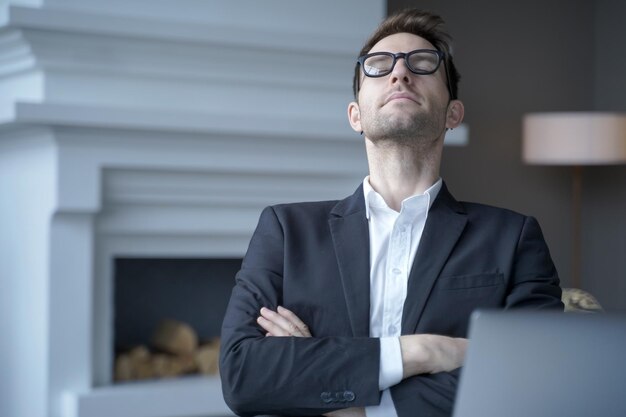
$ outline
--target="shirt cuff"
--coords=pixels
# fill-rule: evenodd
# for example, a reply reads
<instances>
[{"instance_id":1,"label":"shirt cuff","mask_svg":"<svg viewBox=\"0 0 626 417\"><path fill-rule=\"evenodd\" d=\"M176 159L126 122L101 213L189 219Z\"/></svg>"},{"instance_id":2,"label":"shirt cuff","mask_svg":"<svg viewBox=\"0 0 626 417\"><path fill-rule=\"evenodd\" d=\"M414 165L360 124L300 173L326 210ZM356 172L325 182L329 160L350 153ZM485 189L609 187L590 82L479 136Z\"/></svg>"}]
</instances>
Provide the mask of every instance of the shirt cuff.
<instances>
[{"instance_id":1,"label":"shirt cuff","mask_svg":"<svg viewBox=\"0 0 626 417\"><path fill-rule=\"evenodd\" d=\"M365 407L365 413L366 417L397 417L397 412L391 396L390 390L387 389L383 391L380 404L377 406L371 406Z\"/></svg>"},{"instance_id":2,"label":"shirt cuff","mask_svg":"<svg viewBox=\"0 0 626 417\"><path fill-rule=\"evenodd\" d=\"M399 338L397 337L382 337L380 340L380 358L379 381L379 390L383 391L401 381L403 374L402 357Z\"/></svg>"}]
</instances>

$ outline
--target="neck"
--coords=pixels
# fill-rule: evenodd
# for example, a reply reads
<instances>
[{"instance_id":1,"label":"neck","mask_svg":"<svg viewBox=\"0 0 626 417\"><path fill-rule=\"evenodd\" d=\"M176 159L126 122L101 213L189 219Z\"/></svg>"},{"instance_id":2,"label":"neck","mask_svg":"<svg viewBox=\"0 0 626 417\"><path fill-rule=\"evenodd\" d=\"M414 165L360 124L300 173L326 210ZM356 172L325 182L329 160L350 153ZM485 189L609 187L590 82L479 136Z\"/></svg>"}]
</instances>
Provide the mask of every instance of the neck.
<instances>
[{"instance_id":1,"label":"neck","mask_svg":"<svg viewBox=\"0 0 626 417\"><path fill-rule=\"evenodd\" d=\"M396 211L400 211L402 201L411 196L423 193L439 179L439 170L443 141L438 141L436 146L429 149L418 149L393 143L374 143L366 138L366 148L370 175L369 180L370 184L383 198L389 207Z\"/></svg>"}]
</instances>

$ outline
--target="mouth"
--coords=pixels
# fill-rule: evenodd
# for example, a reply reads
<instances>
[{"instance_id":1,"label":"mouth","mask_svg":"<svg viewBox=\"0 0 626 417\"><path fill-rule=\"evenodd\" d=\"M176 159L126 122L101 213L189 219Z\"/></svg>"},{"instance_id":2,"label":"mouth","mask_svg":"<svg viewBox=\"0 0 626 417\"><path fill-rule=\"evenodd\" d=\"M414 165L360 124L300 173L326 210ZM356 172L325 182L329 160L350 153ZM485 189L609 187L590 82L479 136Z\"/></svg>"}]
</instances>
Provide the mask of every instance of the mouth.
<instances>
[{"instance_id":1,"label":"mouth","mask_svg":"<svg viewBox=\"0 0 626 417\"><path fill-rule=\"evenodd\" d=\"M408 100L416 103L419 104L418 98L414 95L410 93L406 92L395 92L391 94L390 94L385 101L385 104L389 103L393 101L404 101Z\"/></svg>"}]
</instances>

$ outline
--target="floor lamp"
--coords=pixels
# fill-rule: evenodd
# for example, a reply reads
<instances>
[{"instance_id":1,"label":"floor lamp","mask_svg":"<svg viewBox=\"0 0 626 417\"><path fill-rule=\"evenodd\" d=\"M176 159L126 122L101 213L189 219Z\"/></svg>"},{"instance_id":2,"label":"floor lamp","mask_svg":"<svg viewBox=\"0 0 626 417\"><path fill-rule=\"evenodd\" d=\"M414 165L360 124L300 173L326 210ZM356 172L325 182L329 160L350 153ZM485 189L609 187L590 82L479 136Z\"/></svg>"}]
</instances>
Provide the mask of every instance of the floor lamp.
<instances>
[{"instance_id":1,"label":"floor lamp","mask_svg":"<svg viewBox=\"0 0 626 417\"><path fill-rule=\"evenodd\" d=\"M581 217L582 171L584 166L595 165L610 165L626 163L626 114L594 112L561 112L557 113L535 113L525 115L523 121L523 159L525 163L540 165L559 165L572 167L572 254L571 286L581 289Z\"/></svg>"}]
</instances>

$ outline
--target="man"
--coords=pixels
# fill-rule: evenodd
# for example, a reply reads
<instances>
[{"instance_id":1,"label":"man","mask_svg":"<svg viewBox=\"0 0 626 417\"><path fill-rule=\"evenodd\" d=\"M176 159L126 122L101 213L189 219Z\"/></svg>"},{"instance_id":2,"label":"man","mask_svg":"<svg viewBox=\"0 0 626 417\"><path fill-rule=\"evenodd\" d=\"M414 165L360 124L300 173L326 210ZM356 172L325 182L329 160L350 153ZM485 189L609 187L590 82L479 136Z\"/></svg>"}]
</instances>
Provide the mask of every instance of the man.
<instances>
[{"instance_id":1,"label":"man","mask_svg":"<svg viewBox=\"0 0 626 417\"><path fill-rule=\"evenodd\" d=\"M410 9L385 20L360 52L354 79L355 100L347 107L351 127L364 135L370 173L352 196L341 201L289 204L264 209L239 272L223 324L220 368L225 400L234 411L243 415L259 414L357 416L445 416L451 413L459 371L464 356L469 315L476 308L561 308L559 280L536 220L504 209L456 201L438 176L445 132L461 124L465 109L457 97L458 76L451 54L448 35L441 29L443 22L438 16Z\"/></svg>"}]
</instances>

